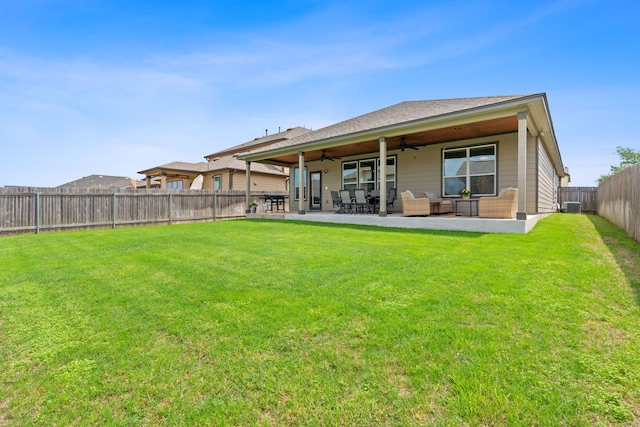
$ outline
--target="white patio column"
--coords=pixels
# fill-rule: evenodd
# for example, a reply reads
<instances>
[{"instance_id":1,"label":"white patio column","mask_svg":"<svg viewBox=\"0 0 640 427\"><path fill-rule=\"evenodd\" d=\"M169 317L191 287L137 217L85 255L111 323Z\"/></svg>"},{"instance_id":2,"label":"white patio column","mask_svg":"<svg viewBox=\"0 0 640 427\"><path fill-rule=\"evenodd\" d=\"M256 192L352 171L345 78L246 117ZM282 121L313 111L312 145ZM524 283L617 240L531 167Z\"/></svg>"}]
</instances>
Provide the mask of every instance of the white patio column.
<instances>
[{"instance_id":1,"label":"white patio column","mask_svg":"<svg viewBox=\"0 0 640 427\"><path fill-rule=\"evenodd\" d=\"M246 161L246 185L245 208L245 213L250 213L251 211L250 205L251 201L251 173L250 166L251 168L251 163L250 161Z\"/></svg>"},{"instance_id":2,"label":"white patio column","mask_svg":"<svg viewBox=\"0 0 640 427\"><path fill-rule=\"evenodd\" d=\"M298 215L305 215L304 198L305 193L304 178L304 152L298 152L299 158L299 162L298 181L299 185L298 202ZM294 192L295 190L295 184L294 186Z\"/></svg>"},{"instance_id":3,"label":"white patio column","mask_svg":"<svg viewBox=\"0 0 640 427\"><path fill-rule=\"evenodd\" d=\"M527 183L527 138L528 134L527 127L528 111L518 112L517 118L518 116L518 205L516 218L519 220L526 220L527 216L526 201L527 191L526 193Z\"/></svg>"},{"instance_id":4,"label":"white patio column","mask_svg":"<svg viewBox=\"0 0 640 427\"><path fill-rule=\"evenodd\" d=\"M379 137L380 165L380 196L379 217L387 217L387 212L386 208L387 204L387 185L386 181L387 171L387 166L386 162L387 152L386 137Z\"/></svg>"}]
</instances>

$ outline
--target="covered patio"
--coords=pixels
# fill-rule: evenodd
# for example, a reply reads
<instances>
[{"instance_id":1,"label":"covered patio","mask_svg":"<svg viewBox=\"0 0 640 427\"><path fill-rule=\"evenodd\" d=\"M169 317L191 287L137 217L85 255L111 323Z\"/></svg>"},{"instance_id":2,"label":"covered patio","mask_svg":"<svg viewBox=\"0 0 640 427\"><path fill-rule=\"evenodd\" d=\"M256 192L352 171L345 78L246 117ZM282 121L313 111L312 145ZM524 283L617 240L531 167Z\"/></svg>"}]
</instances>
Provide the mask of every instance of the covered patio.
<instances>
[{"instance_id":1,"label":"covered patio","mask_svg":"<svg viewBox=\"0 0 640 427\"><path fill-rule=\"evenodd\" d=\"M538 216L556 211L558 185L565 173L555 137L545 94L535 94L404 102L247 153L241 153L238 158L247 162L247 191L250 187L250 166L255 162L286 166L290 169L290 213L282 213L279 218L325 222L389 226L394 227L525 233L536 224ZM408 190L418 195L428 192L442 198L458 199L462 188L469 188L474 198L496 196L505 188L517 188L517 210L511 220L441 216L404 218L399 197L393 213L387 211L387 198L392 188L395 195ZM361 189L379 194L379 208L376 215L334 215L330 192Z\"/></svg>"}]
</instances>

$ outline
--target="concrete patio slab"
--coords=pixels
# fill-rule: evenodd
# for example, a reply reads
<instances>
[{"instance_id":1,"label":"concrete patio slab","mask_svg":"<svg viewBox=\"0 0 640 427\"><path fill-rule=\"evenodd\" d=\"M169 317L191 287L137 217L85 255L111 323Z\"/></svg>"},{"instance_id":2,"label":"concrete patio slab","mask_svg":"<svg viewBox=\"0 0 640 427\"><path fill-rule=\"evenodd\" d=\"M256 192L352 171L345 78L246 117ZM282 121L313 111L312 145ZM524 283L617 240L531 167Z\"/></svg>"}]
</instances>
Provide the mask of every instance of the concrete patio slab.
<instances>
[{"instance_id":1,"label":"concrete patio slab","mask_svg":"<svg viewBox=\"0 0 640 427\"><path fill-rule=\"evenodd\" d=\"M525 234L529 232L544 215L529 215L526 220L506 219L495 219L446 215L423 217L405 217L400 213L394 213L384 217L371 214L337 214L330 212L307 212L306 214L288 213L267 213L247 214L248 219L258 219L292 220L325 223L362 225L416 229L460 231L487 233L500 233Z\"/></svg>"}]
</instances>

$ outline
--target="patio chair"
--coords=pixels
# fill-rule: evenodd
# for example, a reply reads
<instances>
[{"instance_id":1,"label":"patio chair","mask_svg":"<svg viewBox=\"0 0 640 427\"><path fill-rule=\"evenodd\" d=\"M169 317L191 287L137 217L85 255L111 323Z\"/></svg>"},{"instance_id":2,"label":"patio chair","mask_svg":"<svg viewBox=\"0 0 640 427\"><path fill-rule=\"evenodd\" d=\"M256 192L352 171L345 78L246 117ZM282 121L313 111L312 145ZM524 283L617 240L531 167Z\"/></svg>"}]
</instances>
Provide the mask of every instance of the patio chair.
<instances>
[{"instance_id":1,"label":"patio chair","mask_svg":"<svg viewBox=\"0 0 640 427\"><path fill-rule=\"evenodd\" d=\"M352 198L349 190L341 190L340 192L341 206L340 210L337 212L341 213L345 213L348 208L351 213L353 213L353 211Z\"/></svg>"},{"instance_id":2,"label":"patio chair","mask_svg":"<svg viewBox=\"0 0 640 427\"><path fill-rule=\"evenodd\" d=\"M453 213L453 200L450 198L444 198L438 197L435 193L429 192L424 192L424 196L429 199L431 203L438 203L438 210L436 213L444 214L445 213Z\"/></svg>"},{"instance_id":3,"label":"patio chair","mask_svg":"<svg viewBox=\"0 0 640 427\"><path fill-rule=\"evenodd\" d=\"M387 195L387 198L386 202L387 208L395 206L394 205L394 203L397 197L397 192L396 188L390 188Z\"/></svg>"},{"instance_id":4,"label":"patio chair","mask_svg":"<svg viewBox=\"0 0 640 427\"><path fill-rule=\"evenodd\" d=\"M357 212L364 213L368 213L369 208L369 204L367 200L366 193L364 189L355 189L354 194L355 198L353 203Z\"/></svg>"},{"instance_id":5,"label":"patio chair","mask_svg":"<svg viewBox=\"0 0 640 427\"><path fill-rule=\"evenodd\" d=\"M518 192L518 188L506 188L501 190L498 196L492 197L480 197L478 203L478 216L482 218L495 218L508 219L515 218L517 213Z\"/></svg>"},{"instance_id":6,"label":"patio chair","mask_svg":"<svg viewBox=\"0 0 640 427\"><path fill-rule=\"evenodd\" d=\"M402 207L404 216L426 216L431 214L430 206L430 201L428 198L424 197L415 198L413 194L409 189L401 193Z\"/></svg>"},{"instance_id":7,"label":"patio chair","mask_svg":"<svg viewBox=\"0 0 640 427\"><path fill-rule=\"evenodd\" d=\"M332 207L336 207L340 208L341 206L341 201L340 196L338 191L331 191L332 205Z\"/></svg>"}]
</instances>

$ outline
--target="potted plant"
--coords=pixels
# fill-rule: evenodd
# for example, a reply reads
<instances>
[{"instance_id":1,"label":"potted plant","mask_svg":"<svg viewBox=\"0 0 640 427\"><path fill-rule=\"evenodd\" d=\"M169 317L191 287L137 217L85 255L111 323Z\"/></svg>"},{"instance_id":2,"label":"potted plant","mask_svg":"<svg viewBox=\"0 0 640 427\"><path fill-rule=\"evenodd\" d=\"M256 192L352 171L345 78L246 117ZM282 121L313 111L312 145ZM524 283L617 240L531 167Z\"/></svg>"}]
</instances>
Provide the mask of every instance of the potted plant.
<instances>
[{"instance_id":1,"label":"potted plant","mask_svg":"<svg viewBox=\"0 0 640 427\"><path fill-rule=\"evenodd\" d=\"M250 206L251 213L256 213L257 208L258 204L255 202L251 202L249 206Z\"/></svg>"},{"instance_id":2,"label":"potted plant","mask_svg":"<svg viewBox=\"0 0 640 427\"><path fill-rule=\"evenodd\" d=\"M462 199L469 199L471 192L469 189L465 188L463 188L460 192Z\"/></svg>"}]
</instances>

